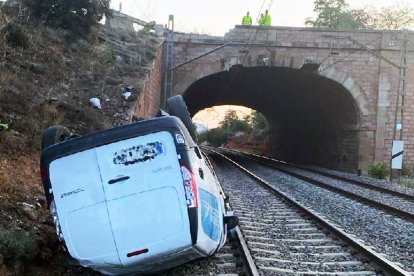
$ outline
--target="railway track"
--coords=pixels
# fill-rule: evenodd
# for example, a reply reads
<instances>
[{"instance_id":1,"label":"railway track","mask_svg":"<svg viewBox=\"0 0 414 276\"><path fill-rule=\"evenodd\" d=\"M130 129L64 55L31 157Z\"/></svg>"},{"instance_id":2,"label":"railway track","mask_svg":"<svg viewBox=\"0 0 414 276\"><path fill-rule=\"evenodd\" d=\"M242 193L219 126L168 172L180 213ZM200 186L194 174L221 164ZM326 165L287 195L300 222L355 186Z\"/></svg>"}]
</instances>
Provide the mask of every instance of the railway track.
<instances>
[{"instance_id":1,"label":"railway track","mask_svg":"<svg viewBox=\"0 0 414 276\"><path fill-rule=\"evenodd\" d=\"M414 195L409 194L357 180L335 175L331 173L323 173L315 170L311 170L276 160L256 155L239 152L230 150L226 150L226 152L237 158L244 157L267 166L305 181L309 183L340 194L377 208L390 214L398 216L410 222L414 222Z\"/></svg>"},{"instance_id":2,"label":"railway track","mask_svg":"<svg viewBox=\"0 0 414 276\"><path fill-rule=\"evenodd\" d=\"M411 274L361 242L353 236L346 233L325 219L320 215L309 209L285 193L278 190L264 180L256 176L244 168L239 167L252 178L248 179L240 172L232 172L234 181L227 179L222 182L225 190L230 196L230 202L240 220L240 228L236 230L244 250L248 266L252 275L383 275L411 275ZM237 166L235 162L225 157L227 161ZM217 152L212 156L218 161Z\"/></svg>"},{"instance_id":3,"label":"railway track","mask_svg":"<svg viewBox=\"0 0 414 276\"><path fill-rule=\"evenodd\" d=\"M197 259L160 273L155 274L154 276L186 276L200 275L231 276L246 276L248 275L242 258L243 252L242 252L237 239L232 237L228 237L226 244L222 247L220 251L213 256L206 258Z\"/></svg>"},{"instance_id":4,"label":"railway track","mask_svg":"<svg viewBox=\"0 0 414 276\"><path fill-rule=\"evenodd\" d=\"M275 159L264 156L237 151L233 151L238 153L258 161L262 161L267 162L270 164L277 164L284 165L289 167L296 168L319 175L342 181L376 191L378 191L411 201L414 201L414 193L400 190L395 187L375 184L362 180L339 174L336 174L332 172L315 169L304 166L302 166L291 164Z\"/></svg>"}]
</instances>

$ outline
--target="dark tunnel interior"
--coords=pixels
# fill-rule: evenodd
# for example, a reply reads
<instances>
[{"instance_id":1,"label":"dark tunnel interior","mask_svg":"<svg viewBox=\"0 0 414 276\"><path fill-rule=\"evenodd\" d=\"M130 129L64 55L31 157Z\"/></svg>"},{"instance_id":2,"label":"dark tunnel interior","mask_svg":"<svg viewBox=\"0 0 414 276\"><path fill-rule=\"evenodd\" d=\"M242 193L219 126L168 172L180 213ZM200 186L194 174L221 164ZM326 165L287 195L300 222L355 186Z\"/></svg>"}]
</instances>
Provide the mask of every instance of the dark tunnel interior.
<instances>
[{"instance_id":1,"label":"dark tunnel interior","mask_svg":"<svg viewBox=\"0 0 414 276\"><path fill-rule=\"evenodd\" d=\"M359 113L352 95L339 83L306 70L281 67L249 67L235 66L229 70L210 75L196 81L186 90L183 96L188 106L191 117L204 108L226 104L247 106L260 112L268 119L272 129L270 148L270 155L282 160L302 164L315 165L338 170L353 172L357 170L358 164L358 137Z\"/></svg>"}]
</instances>

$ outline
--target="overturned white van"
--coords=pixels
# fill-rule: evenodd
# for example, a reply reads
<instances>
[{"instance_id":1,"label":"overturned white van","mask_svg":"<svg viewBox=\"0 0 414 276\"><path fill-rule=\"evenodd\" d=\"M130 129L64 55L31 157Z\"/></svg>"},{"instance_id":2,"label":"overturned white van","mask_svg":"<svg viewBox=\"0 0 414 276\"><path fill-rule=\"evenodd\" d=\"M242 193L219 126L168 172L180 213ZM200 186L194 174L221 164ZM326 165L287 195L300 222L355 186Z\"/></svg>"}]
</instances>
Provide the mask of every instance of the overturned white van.
<instances>
[{"instance_id":1,"label":"overturned white van","mask_svg":"<svg viewBox=\"0 0 414 276\"><path fill-rule=\"evenodd\" d=\"M44 188L60 241L69 254L82 266L90 267L105 274L151 273L173 267L196 258L212 255L224 245L228 226L233 228L238 222L229 209L222 190L209 162L200 151L180 119L173 116L163 116L71 139L66 128L59 126L51 127L44 132L42 146L41 169Z\"/></svg>"}]
</instances>

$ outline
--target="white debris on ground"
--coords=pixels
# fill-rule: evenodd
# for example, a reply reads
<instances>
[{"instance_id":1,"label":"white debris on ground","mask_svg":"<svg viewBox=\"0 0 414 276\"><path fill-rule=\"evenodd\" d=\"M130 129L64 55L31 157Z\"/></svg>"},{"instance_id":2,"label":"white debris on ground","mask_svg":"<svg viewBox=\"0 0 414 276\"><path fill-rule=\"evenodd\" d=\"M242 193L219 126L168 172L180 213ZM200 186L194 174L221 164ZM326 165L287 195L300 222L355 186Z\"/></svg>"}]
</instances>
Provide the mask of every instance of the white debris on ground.
<instances>
[{"instance_id":1,"label":"white debris on ground","mask_svg":"<svg viewBox=\"0 0 414 276\"><path fill-rule=\"evenodd\" d=\"M126 100L133 94L131 92L127 91L122 94L125 100Z\"/></svg>"},{"instance_id":2,"label":"white debris on ground","mask_svg":"<svg viewBox=\"0 0 414 276\"><path fill-rule=\"evenodd\" d=\"M101 106L100 100L97 98L91 98L89 101L92 106L97 108L99 109L103 108Z\"/></svg>"}]
</instances>

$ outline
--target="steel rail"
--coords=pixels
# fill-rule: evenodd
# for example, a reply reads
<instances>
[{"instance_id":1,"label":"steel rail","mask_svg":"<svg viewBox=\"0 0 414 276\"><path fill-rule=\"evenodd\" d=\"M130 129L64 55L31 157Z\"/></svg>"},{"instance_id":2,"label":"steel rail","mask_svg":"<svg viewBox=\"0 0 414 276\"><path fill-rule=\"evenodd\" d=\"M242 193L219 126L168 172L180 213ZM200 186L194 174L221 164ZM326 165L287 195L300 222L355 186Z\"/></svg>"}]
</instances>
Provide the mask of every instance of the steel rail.
<instances>
[{"instance_id":1,"label":"steel rail","mask_svg":"<svg viewBox=\"0 0 414 276\"><path fill-rule=\"evenodd\" d=\"M243 152L239 152L244 155L249 156L253 158L257 158L267 160L270 162L272 162L285 165L290 166L314 173L333 178L370 189L375 190L395 196L400 197L407 200L414 201L414 195L405 193L398 191L392 190L388 188L383 187L372 184L355 179L349 178L345 176L342 176L327 172L323 172L315 169L312 169L301 166L288 163L282 162L278 160L271 158Z\"/></svg>"},{"instance_id":2,"label":"steel rail","mask_svg":"<svg viewBox=\"0 0 414 276\"><path fill-rule=\"evenodd\" d=\"M345 190L325 183L314 179L279 167L270 161L270 163L266 157L266 160L260 160L254 159L254 161L261 163L267 166L294 177L302 180L306 182L324 189L332 191L365 204L372 206L380 210L399 217L408 221L414 222L414 213L408 212L385 204L351 192ZM243 158L249 158L235 152L231 153L237 155Z\"/></svg>"},{"instance_id":3,"label":"steel rail","mask_svg":"<svg viewBox=\"0 0 414 276\"><path fill-rule=\"evenodd\" d=\"M346 182L370 189L375 190L405 199L407 200L414 201L414 195L408 194L383 187L372 184L354 179L349 178L345 176L336 175L328 172L323 172L316 170L300 166L297 166L298 168L311 172L325 176L326 176L340 180Z\"/></svg>"},{"instance_id":4,"label":"steel rail","mask_svg":"<svg viewBox=\"0 0 414 276\"><path fill-rule=\"evenodd\" d=\"M243 257L244 260L247 265L247 274L248 272L250 276L258 276L260 275L258 271L257 267L254 262L254 260L247 245L246 241L243 236L243 235L240 230L239 226L238 225L235 229L237 239L240 245Z\"/></svg>"},{"instance_id":5,"label":"steel rail","mask_svg":"<svg viewBox=\"0 0 414 276\"><path fill-rule=\"evenodd\" d=\"M213 149L204 147L204 149L214 153L247 174L248 176L257 181L264 187L290 204L294 206L317 222L334 235L345 241L353 247L359 252L367 257L378 265L383 270L391 275L400 276L412 276L411 273L403 269L391 261L387 259L381 254L375 251L370 247L365 245L360 241L345 232L330 222L324 219L314 211L306 207L285 193L274 187L263 179L257 176L230 158Z\"/></svg>"}]
</instances>

